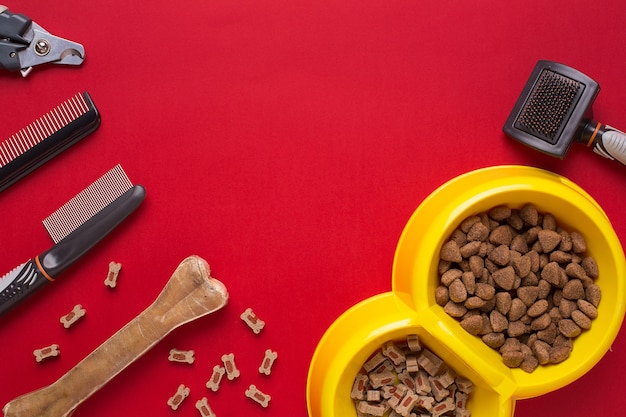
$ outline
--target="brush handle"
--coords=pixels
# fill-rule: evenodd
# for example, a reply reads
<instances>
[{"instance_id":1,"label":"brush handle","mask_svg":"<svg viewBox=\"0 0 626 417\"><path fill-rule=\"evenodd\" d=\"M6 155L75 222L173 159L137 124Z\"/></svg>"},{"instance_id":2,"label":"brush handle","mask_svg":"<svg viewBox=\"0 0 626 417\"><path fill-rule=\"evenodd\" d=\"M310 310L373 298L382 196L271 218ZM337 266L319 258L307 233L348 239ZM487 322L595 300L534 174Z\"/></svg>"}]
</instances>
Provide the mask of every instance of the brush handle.
<instances>
[{"instance_id":1,"label":"brush handle","mask_svg":"<svg viewBox=\"0 0 626 417\"><path fill-rule=\"evenodd\" d=\"M221 282L211 277L208 264L201 258L193 256L184 260L178 267L154 303L117 332L53 384L14 399L4 407L4 417L63 417L70 416L76 407L98 390L177 327L220 309L227 304L228 296L227 290Z\"/></svg>"},{"instance_id":2,"label":"brush handle","mask_svg":"<svg viewBox=\"0 0 626 417\"><path fill-rule=\"evenodd\" d=\"M583 134L588 147L592 148L594 152L608 159L615 160L626 165L626 133L604 124L592 122L587 124L585 131L588 135Z\"/></svg>"}]
</instances>

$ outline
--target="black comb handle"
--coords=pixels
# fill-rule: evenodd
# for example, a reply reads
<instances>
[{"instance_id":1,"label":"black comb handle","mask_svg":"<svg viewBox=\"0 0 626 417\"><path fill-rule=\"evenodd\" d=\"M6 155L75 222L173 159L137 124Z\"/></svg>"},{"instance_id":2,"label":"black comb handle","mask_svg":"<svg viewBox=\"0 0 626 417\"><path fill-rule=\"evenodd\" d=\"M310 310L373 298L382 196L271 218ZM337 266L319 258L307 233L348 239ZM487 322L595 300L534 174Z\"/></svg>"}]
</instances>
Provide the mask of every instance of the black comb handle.
<instances>
[{"instance_id":1,"label":"black comb handle","mask_svg":"<svg viewBox=\"0 0 626 417\"><path fill-rule=\"evenodd\" d=\"M590 120L586 125L583 131L581 141L591 148L596 153L608 159L618 161L626 166L626 133L601 123Z\"/></svg>"}]
</instances>

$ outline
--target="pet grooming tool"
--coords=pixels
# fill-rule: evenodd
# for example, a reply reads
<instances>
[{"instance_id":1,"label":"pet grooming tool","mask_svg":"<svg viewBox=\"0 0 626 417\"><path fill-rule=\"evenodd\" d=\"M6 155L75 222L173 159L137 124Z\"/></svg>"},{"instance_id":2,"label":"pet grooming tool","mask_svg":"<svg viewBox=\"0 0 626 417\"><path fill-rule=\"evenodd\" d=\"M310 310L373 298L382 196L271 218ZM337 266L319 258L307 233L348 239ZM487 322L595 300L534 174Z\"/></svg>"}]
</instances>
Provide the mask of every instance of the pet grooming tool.
<instances>
[{"instance_id":1,"label":"pet grooming tool","mask_svg":"<svg viewBox=\"0 0 626 417\"><path fill-rule=\"evenodd\" d=\"M9 71L20 71L23 77L28 75L34 66L48 63L66 65L78 66L84 61L85 53L84 48L81 44L52 35L28 17L21 14L12 13L6 6L0 5L0 66Z\"/></svg>"},{"instance_id":2,"label":"pet grooming tool","mask_svg":"<svg viewBox=\"0 0 626 417\"><path fill-rule=\"evenodd\" d=\"M537 63L505 124L503 130L509 136L528 146L552 156L563 158L573 142L582 143L603 157L626 164L626 134L612 127L593 120L592 105L600 89L597 82L580 72L568 66L550 61L542 60Z\"/></svg>"},{"instance_id":3,"label":"pet grooming tool","mask_svg":"<svg viewBox=\"0 0 626 417\"><path fill-rule=\"evenodd\" d=\"M121 167L117 165L73 198L44 220L44 225L56 243L52 248L18 266L0 279L0 315L4 313L50 282L54 282L57 277L101 240L135 210L145 198L145 189L140 185L133 186Z\"/></svg>"},{"instance_id":4,"label":"pet grooming tool","mask_svg":"<svg viewBox=\"0 0 626 417\"><path fill-rule=\"evenodd\" d=\"M100 124L100 115L88 93L84 92L76 94L27 126L0 143L0 192L52 158L82 139L97 129Z\"/></svg>"}]
</instances>

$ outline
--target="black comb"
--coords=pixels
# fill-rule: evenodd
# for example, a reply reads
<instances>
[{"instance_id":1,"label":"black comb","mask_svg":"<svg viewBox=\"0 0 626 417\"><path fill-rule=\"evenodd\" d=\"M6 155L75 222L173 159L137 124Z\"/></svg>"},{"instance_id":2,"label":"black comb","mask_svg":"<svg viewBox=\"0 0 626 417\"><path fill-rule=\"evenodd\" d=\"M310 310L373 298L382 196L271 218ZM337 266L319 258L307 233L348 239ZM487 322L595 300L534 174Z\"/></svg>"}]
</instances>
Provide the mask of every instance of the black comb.
<instances>
[{"instance_id":1,"label":"black comb","mask_svg":"<svg viewBox=\"0 0 626 417\"><path fill-rule=\"evenodd\" d=\"M74 95L7 139L0 143L0 191L2 191L55 156L96 130L100 124L100 115L87 91Z\"/></svg>"},{"instance_id":2,"label":"black comb","mask_svg":"<svg viewBox=\"0 0 626 417\"><path fill-rule=\"evenodd\" d=\"M626 135L615 129L593 121L592 105L600 90L598 83L584 74L570 67L555 62L542 60L538 62L506 122L503 129L507 135L537 150L556 157L563 158L573 142L581 142L592 148L597 153L609 159L615 159L626 164Z\"/></svg>"}]
</instances>

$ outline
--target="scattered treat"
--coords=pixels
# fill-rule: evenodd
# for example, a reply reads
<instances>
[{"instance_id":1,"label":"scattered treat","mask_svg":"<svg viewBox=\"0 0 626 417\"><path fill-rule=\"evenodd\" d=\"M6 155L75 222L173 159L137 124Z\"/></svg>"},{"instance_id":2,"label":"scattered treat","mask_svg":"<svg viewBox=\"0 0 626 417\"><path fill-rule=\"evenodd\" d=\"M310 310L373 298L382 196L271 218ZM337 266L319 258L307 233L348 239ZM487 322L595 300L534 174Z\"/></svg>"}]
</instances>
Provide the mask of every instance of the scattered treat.
<instances>
[{"instance_id":1,"label":"scattered treat","mask_svg":"<svg viewBox=\"0 0 626 417\"><path fill-rule=\"evenodd\" d=\"M401 341L387 342L368 359L356 377L350 394L360 417L374 416L432 416L453 415L457 417L470 417L470 412L467 408L467 400L473 389L473 384L466 378L459 376L437 356L420 343L418 336L413 334L408 336L405 343ZM397 357L406 358L398 362Z\"/></svg>"},{"instance_id":2,"label":"scattered treat","mask_svg":"<svg viewBox=\"0 0 626 417\"><path fill-rule=\"evenodd\" d=\"M105 286L107 286L111 288L115 288L117 284L117 280L119 273L121 269L121 264L119 263L114 262L110 262L107 277L104 282Z\"/></svg>"},{"instance_id":3,"label":"scattered treat","mask_svg":"<svg viewBox=\"0 0 626 417\"><path fill-rule=\"evenodd\" d=\"M191 390L182 383L178 388L176 393L171 397L169 399L167 403L171 408L173 410L177 410L180 405L184 399L188 397Z\"/></svg>"},{"instance_id":4,"label":"scattered treat","mask_svg":"<svg viewBox=\"0 0 626 417\"><path fill-rule=\"evenodd\" d=\"M213 367L213 372L209 380L206 384L206 387L210 389L214 392L218 391L220 383L222 379L226 372L226 369L221 366L217 365Z\"/></svg>"},{"instance_id":5,"label":"scattered treat","mask_svg":"<svg viewBox=\"0 0 626 417\"><path fill-rule=\"evenodd\" d=\"M271 396L260 391L255 385L251 384L247 390L245 391L245 395L261 405L264 408L268 407Z\"/></svg>"},{"instance_id":6,"label":"scattered treat","mask_svg":"<svg viewBox=\"0 0 626 417\"><path fill-rule=\"evenodd\" d=\"M235 362L233 353L229 353L231 354L226 354L222 356L222 360L224 364L224 367L226 371L226 375L229 380L232 380L240 376L240 372L237 368Z\"/></svg>"},{"instance_id":7,"label":"scattered treat","mask_svg":"<svg viewBox=\"0 0 626 417\"><path fill-rule=\"evenodd\" d=\"M86 310L78 303L69 313L64 316L60 318L60 321L66 329L72 326L72 325L86 314Z\"/></svg>"},{"instance_id":8,"label":"scattered treat","mask_svg":"<svg viewBox=\"0 0 626 417\"><path fill-rule=\"evenodd\" d=\"M59 346L56 344L52 344L52 345L39 349L34 350L33 353L37 362L41 362L46 359L59 356L60 352Z\"/></svg>"},{"instance_id":9,"label":"scattered treat","mask_svg":"<svg viewBox=\"0 0 626 417\"><path fill-rule=\"evenodd\" d=\"M266 326L264 321L258 318L251 308L247 308L239 317L252 329L255 334L259 334L262 329Z\"/></svg>"},{"instance_id":10,"label":"scattered treat","mask_svg":"<svg viewBox=\"0 0 626 417\"><path fill-rule=\"evenodd\" d=\"M185 350L171 349L169 353L168 360L171 362L175 362L193 364L195 360L195 354L194 350Z\"/></svg>"},{"instance_id":11,"label":"scattered treat","mask_svg":"<svg viewBox=\"0 0 626 417\"><path fill-rule=\"evenodd\" d=\"M274 361L278 358L277 352L275 352L269 349L265 350L265 355L261 365L259 368L259 373L265 374L266 375L270 375L272 366L273 366Z\"/></svg>"},{"instance_id":12,"label":"scattered treat","mask_svg":"<svg viewBox=\"0 0 626 417\"><path fill-rule=\"evenodd\" d=\"M195 405L199 412L202 417L216 417L216 415L211 408L206 397L201 398L203 399L197 401Z\"/></svg>"},{"instance_id":13,"label":"scattered treat","mask_svg":"<svg viewBox=\"0 0 626 417\"><path fill-rule=\"evenodd\" d=\"M483 342L501 354L504 364L532 373L538 366L559 363L568 358L573 348L573 339L591 327L591 322L597 315L597 307L601 298L601 291L595 281L599 274L595 259L585 254L587 246L584 237L577 232L562 229L553 214L540 212L531 204L526 204L520 210L499 206L480 214L465 219L442 246L439 265L440 283L435 294L436 302L468 332L482 338Z\"/></svg>"}]
</instances>

